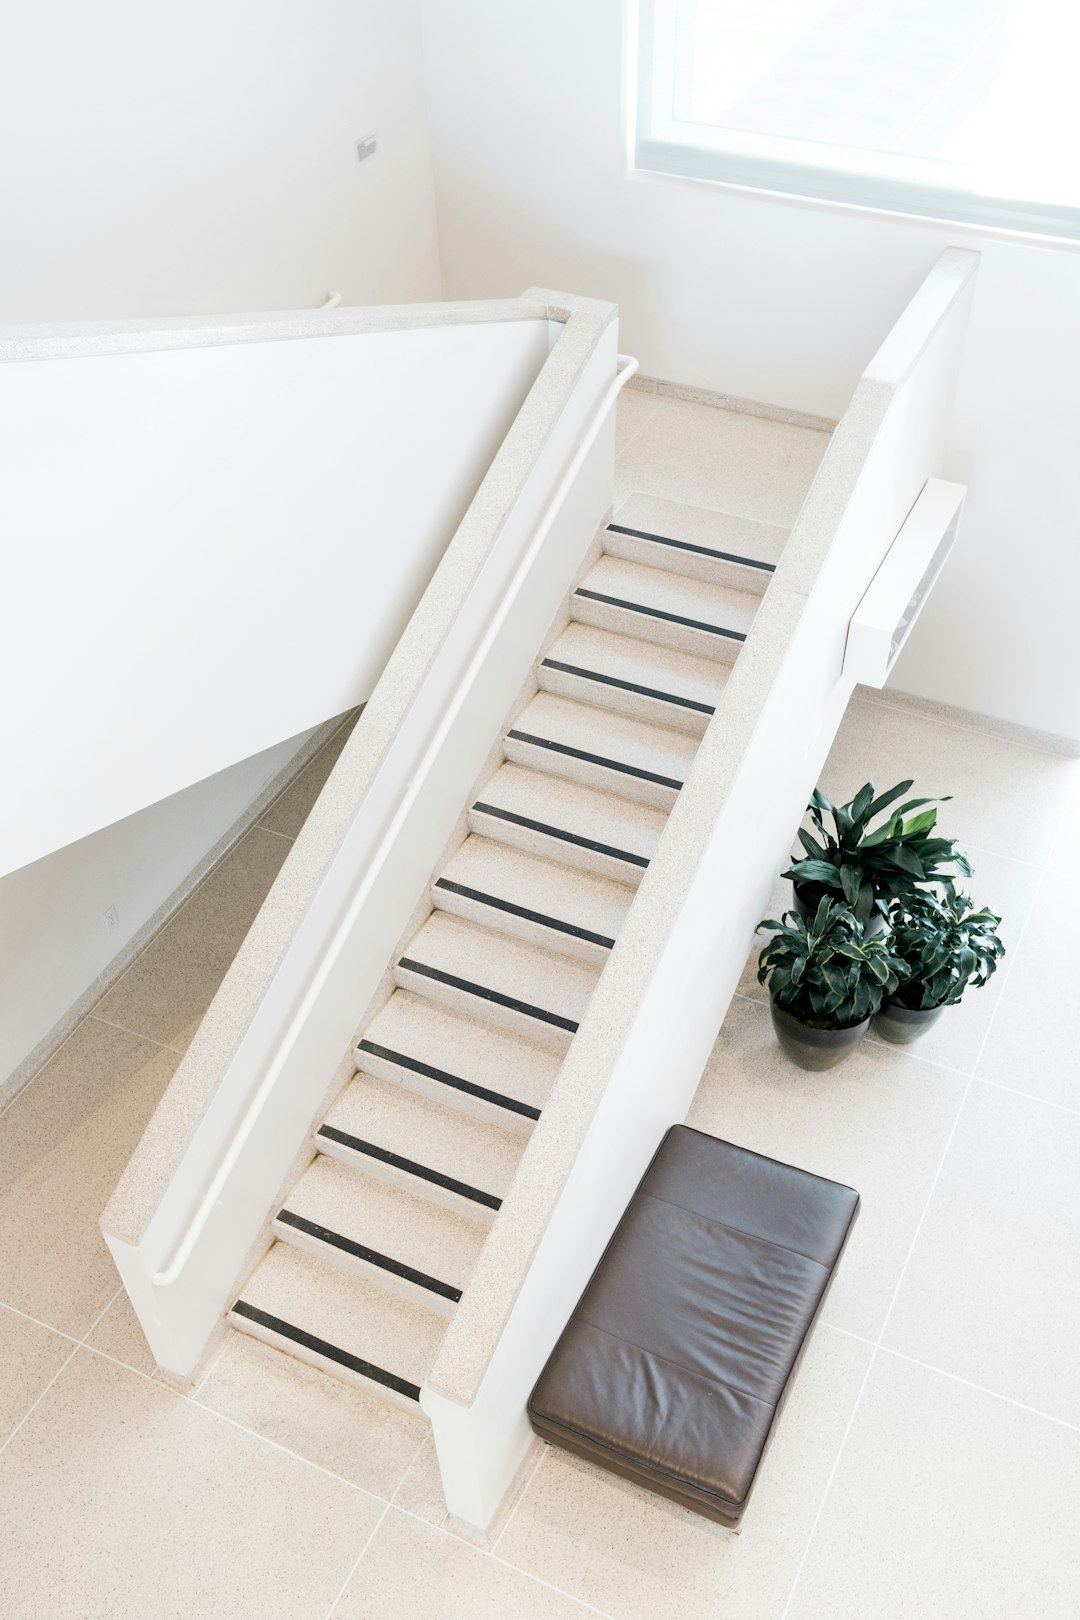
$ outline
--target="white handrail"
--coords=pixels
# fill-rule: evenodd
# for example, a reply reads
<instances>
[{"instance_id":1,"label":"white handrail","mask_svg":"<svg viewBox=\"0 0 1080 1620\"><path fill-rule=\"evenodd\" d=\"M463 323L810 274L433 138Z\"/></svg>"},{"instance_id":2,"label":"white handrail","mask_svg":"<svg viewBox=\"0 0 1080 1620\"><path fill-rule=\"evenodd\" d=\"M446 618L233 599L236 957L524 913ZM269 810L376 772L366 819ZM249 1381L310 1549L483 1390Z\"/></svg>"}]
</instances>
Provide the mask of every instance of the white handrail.
<instances>
[{"instance_id":1,"label":"white handrail","mask_svg":"<svg viewBox=\"0 0 1080 1620\"><path fill-rule=\"evenodd\" d=\"M616 396L639 367L635 358L619 354L616 375L602 397L500 601L472 655L464 675L451 694L448 703L402 798L368 861L365 874L314 975L201 1200L170 1262L152 1278L155 1288L167 1288L179 1278L259 1118L261 1112L348 938L352 933L380 869L422 787L431 764L445 744L477 674L508 615L585 460L604 425Z\"/></svg>"}]
</instances>

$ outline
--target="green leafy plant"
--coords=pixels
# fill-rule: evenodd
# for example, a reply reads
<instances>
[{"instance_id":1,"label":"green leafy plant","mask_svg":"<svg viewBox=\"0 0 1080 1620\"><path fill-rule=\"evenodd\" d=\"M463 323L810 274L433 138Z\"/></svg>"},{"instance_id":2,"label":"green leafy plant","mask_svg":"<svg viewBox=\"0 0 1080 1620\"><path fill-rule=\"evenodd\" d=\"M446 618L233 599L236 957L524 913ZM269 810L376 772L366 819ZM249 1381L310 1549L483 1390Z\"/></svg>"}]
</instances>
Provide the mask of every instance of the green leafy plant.
<instances>
[{"instance_id":1,"label":"green leafy plant","mask_svg":"<svg viewBox=\"0 0 1080 1620\"><path fill-rule=\"evenodd\" d=\"M987 908L973 910L970 896L949 886L941 893L917 891L895 904L892 914L891 946L900 963L898 987L890 999L911 1010L924 1010L956 1004L967 988L985 986L1006 949L995 931L1002 919Z\"/></svg>"},{"instance_id":2,"label":"green leafy plant","mask_svg":"<svg viewBox=\"0 0 1080 1620\"><path fill-rule=\"evenodd\" d=\"M837 806L816 790L808 806L817 836L801 828L797 834L806 854L782 875L795 881L800 898L811 910L826 892L844 900L864 926L876 911L887 917L890 903L917 891L918 885L953 881L949 867L969 877L972 869L968 858L955 842L935 835L937 809L924 807L946 801L921 798L910 799L891 811L886 822L870 832L870 823L911 789L912 781L907 779L875 798L874 784L868 781L848 804ZM832 820L832 830L825 826L826 815Z\"/></svg>"},{"instance_id":3,"label":"green leafy plant","mask_svg":"<svg viewBox=\"0 0 1080 1620\"><path fill-rule=\"evenodd\" d=\"M792 911L785 913L783 920L765 919L757 926L773 931L773 936L759 954L758 981L768 984L773 1002L809 1028L833 1030L860 1024L879 1009L884 998L896 991L900 965L885 938L865 938L862 926L848 906L823 897L809 920Z\"/></svg>"}]
</instances>

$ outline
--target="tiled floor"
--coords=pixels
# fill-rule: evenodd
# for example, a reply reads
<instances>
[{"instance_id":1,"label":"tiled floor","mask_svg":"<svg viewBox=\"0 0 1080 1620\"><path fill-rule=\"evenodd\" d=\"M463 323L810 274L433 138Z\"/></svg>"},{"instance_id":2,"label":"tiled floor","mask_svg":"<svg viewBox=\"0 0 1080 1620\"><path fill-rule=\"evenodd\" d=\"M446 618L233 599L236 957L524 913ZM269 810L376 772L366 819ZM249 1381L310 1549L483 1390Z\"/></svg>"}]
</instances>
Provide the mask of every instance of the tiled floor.
<instances>
[{"instance_id":1,"label":"tiled floor","mask_svg":"<svg viewBox=\"0 0 1080 1620\"><path fill-rule=\"evenodd\" d=\"M423 1420L340 1385L252 1340L234 1337L190 1397L161 1385L101 1243L96 1222L117 1175L333 761L340 736L251 831L0 1120L0 1611L6 1620L467 1620L565 1620L594 1612L625 1620L1073 1620L1080 1615L1080 1175L1080 1072L1071 1013L1077 1001L1060 934L1080 895L1071 868L1080 826L1080 768L1073 762L875 702L850 707L823 779L834 794L912 774L923 793L954 792L944 820L976 853L976 896L1003 911L1009 954L1000 977L911 1052L871 1042L836 1072L806 1075L781 1059L752 973L732 1006L694 1105L692 1123L861 1188L865 1206L739 1538L555 1450L542 1451L490 1547L479 1547L447 1525ZM788 523L823 448L822 434L633 393L620 411L620 492L703 505L742 500L738 514ZM763 445L775 452L775 479L754 470Z\"/></svg>"}]
</instances>

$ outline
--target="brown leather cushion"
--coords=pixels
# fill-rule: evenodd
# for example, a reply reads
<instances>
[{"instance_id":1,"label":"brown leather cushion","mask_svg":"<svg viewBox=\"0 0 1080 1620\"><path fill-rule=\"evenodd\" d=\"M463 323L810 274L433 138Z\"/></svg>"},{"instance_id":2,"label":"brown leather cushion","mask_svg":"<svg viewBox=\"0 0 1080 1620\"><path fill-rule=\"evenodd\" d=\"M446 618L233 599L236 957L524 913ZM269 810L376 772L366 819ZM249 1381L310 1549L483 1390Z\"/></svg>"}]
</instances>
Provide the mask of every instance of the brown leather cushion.
<instances>
[{"instance_id":1,"label":"brown leather cushion","mask_svg":"<svg viewBox=\"0 0 1080 1620\"><path fill-rule=\"evenodd\" d=\"M528 1408L537 1433L733 1527L738 1523L808 1330L816 1314L857 1211L859 1195L851 1189L678 1125L667 1133L538 1382Z\"/></svg>"}]
</instances>

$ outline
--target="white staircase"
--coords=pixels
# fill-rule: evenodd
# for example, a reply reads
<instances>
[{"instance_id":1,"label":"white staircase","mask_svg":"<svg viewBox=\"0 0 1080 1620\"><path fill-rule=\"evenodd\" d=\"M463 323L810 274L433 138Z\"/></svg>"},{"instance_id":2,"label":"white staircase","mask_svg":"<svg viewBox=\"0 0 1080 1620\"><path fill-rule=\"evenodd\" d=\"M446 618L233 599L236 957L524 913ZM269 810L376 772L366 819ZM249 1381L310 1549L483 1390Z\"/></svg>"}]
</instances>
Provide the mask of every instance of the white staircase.
<instances>
[{"instance_id":1,"label":"white staircase","mask_svg":"<svg viewBox=\"0 0 1080 1620\"><path fill-rule=\"evenodd\" d=\"M391 1398L415 1403L525 1146L568 1050L772 573L775 529L763 524L761 555L753 555L754 525L741 524L747 556L701 543L699 512L694 542L610 525L601 534L603 553L567 598L567 623L534 665L535 691L505 730L502 761L465 806L468 835L433 878L430 914L392 964L393 992L367 1026L355 1049L356 1072L314 1134L315 1157L273 1219L274 1242L229 1312L233 1326ZM716 513L718 535L732 521Z\"/></svg>"}]
</instances>

